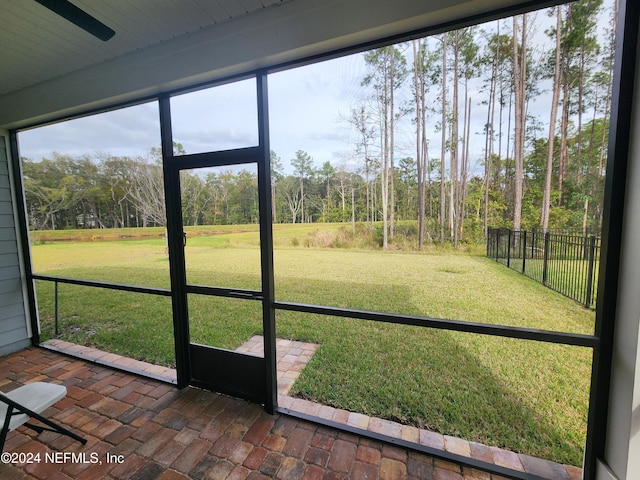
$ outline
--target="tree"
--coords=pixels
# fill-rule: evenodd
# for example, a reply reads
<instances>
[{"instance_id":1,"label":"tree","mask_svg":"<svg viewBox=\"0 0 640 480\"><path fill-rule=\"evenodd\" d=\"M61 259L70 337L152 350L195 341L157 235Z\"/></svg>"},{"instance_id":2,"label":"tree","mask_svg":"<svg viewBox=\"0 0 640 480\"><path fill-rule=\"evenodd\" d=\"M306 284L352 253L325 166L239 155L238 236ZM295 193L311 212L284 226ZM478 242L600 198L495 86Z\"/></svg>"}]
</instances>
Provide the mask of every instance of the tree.
<instances>
[{"instance_id":1,"label":"tree","mask_svg":"<svg viewBox=\"0 0 640 480\"><path fill-rule=\"evenodd\" d=\"M430 177L430 165L428 151L427 124L427 94L430 86L435 83L438 72L436 65L437 59L437 52L428 52L426 42L415 40L412 43L414 60L413 67L414 80L413 85L413 91L415 110L416 140L416 171L418 195L417 204L418 234L418 247L421 251L424 245L425 225L426 184ZM432 202L430 198L430 217L432 213Z\"/></svg>"},{"instance_id":2,"label":"tree","mask_svg":"<svg viewBox=\"0 0 640 480\"><path fill-rule=\"evenodd\" d=\"M319 194L323 197L322 202L321 200L323 211L323 220L326 221L326 213L328 209L332 207L331 202L331 183L335 175L336 171L329 161L325 161L320 169L318 169L316 173L319 179L322 183L323 190L325 190Z\"/></svg>"},{"instance_id":3,"label":"tree","mask_svg":"<svg viewBox=\"0 0 640 480\"><path fill-rule=\"evenodd\" d=\"M277 195L276 191L278 183L283 177L283 166L280 157L272 150L270 151L271 173L271 188L272 210L272 219L273 223L277 223L277 201L276 203Z\"/></svg>"},{"instance_id":4,"label":"tree","mask_svg":"<svg viewBox=\"0 0 640 480\"><path fill-rule=\"evenodd\" d=\"M573 171L579 176L574 180L584 188L589 186L589 182L585 182L590 165L583 162L583 132L583 116L587 102L585 98L587 92L595 87L594 76L591 72L596 71L600 60L600 47L597 37L597 16L602 4L602 0L583 0L569 7L567 14L568 23L564 40L568 56L566 60L568 75L572 76L570 82L565 82L567 93L570 97L566 102L573 104L575 109L577 136L576 140L577 146L574 158L586 167L587 171L566 166L565 170ZM586 219L588 215L590 192L585 192L583 204L583 228L586 228Z\"/></svg>"},{"instance_id":5,"label":"tree","mask_svg":"<svg viewBox=\"0 0 640 480\"><path fill-rule=\"evenodd\" d=\"M229 224L236 224L259 223L259 217L257 179L256 173L249 172L245 168L234 174L230 172L230 199L229 203L231 207L229 214Z\"/></svg>"},{"instance_id":6,"label":"tree","mask_svg":"<svg viewBox=\"0 0 640 480\"><path fill-rule=\"evenodd\" d=\"M191 171L183 170L180 173L181 196L183 224L195 226L204 223L204 213L208 207L210 200L210 195L205 183L201 177Z\"/></svg>"},{"instance_id":7,"label":"tree","mask_svg":"<svg viewBox=\"0 0 640 480\"><path fill-rule=\"evenodd\" d=\"M291 161L291 164L294 168L294 172L298 177L300 185L300 199L301 223L305 223L305 218L306 214L305 207L305 181L313 176L315 170L314 167L314 163L312 157L307 153L301 150L297 150L295 156Z\"/></svg>"},{"instance_id":8,"label":"tree","mask_svg":"<svg viewBox=\"0 0 640 480\"><path fill-rule=\"evenodd\" d=\"M131 201L142 216L142 226L145 227L155 225L166 226L166 219L164 189L162 166L154 159L147 159L139 158L134 165L132 173L132 188L130 194Z\"/></svg>"},{"instance_id":9,"label":"tree","mask_svg":"<svg viewBox=\"0 0 640 480\"><path fill-rule=\"evenodd\" d=\"M134 206L132 205L130 195L133 187L132 180L132 172L134 168L134 161L126 157L114 157L109 155L102 161L102 168L105 188L108 190L107 195L111 204L111 209L112 223L113 227L132 227L131 220L135 215L136 211ZM135 226L138 226L137 221Z\"/></svg>"},{"instance_id":10,"label":"tree","mask_svg":"<svg viewBox=\"0 0 640 480\"><path fill-rule=\"evenodd\" d=\"M229 206L231 202L231 196L233 185L233 179L234 173L229 170L218 172L209 172L205 177L205 183L209 199L210 197L209 207L206 211L207 223L212 224L230 224L229 213Z\"/></svg>"},{"instance_id":11,"label":"tree","mask_svg":"<svg viewBox=\"0 0 640 480\"><path fill-rule=\"evenodd\" d=\"M445 172L446 166L445 162L446 148L447 103L447 55L448 49L447 34L442 35L442 77L441 100L441 120L440 124L441 132L441 147L440 170L440 244L445 244L445 216L446 212L445 189Z\"/></svg>"},{"instance_id":12,"label":"tree","mask_svg":"<svg viewBox=\"0 0 640 480\"><path fill-rule=\"evenodd\" d=\"M517 15L513 17L513 30L514 100L515 109L514 120L514 198L513 221L513 229L518 231L521 227L523 185L524 154L525 140L526 116L525 106L526 102L527 68L527 14L522 14L521 19L521 29L519 28Z\"/></svg>"},{"instance_id":13,"label":"tree","mask_svg":"<svg viewBox=\"0 0 640 480\"><path fill-rule=\"evenodd\" d=\"M453 67L453 92L451 116L450 164L448 227L451 241L456 249L457 243L456 218L457 214L456 209L458 205L457 199L458 195L458 151L459 143L458 128L459 108L458 104L459 96L459 73L460 31L458 30L452 32Z\"/></svg>"},{"instance_id":14,"label":"tree","mask_svg":"<svg viewBox=\"0 0 640 480\"><path fill-rule=\"evenodd\" d=\"M351 220L353 233L355 236L356 208L356 192L361 182L359 175L347 171L345 164L340 164L336 171L335 178L335 190L339 197L341 206L339 218L341 222L345 222ZM348 215L346 206L348 197L350 200L350 215Z\"/></svg>"},{"instance_id":15,"label":"tree","mask_svg":"<svg viewBox=\"0 0 640 480\"><path fill-rule=\"evenodd\" d=\"M482 63L491 65L489 80L489 97L487 101L487 118L484 129L485 133L484 170L483 191L484 195L483 204L483 228L485 241L488 237L489 197L489 193L492 184L491 179L492 165L491 161L493 156L494 142L494 129L498 68L500 61L499 22L497 28L497 33L488 39L486 50Z\"/></svg>"},{"instance_id":16,"label":"tree","mask_svg":"<svg viewBox=\"0 0 640 480\"><path fill-rule=\"evenodd\" d=\"M461 156L460 177L460 182L458 196L458 212L456 230L454 241L454 245L457 246L458 241L463 238L464 224L466 213L467 179L469 173L471 133L471 115L472 103L469 94L469 83L472 78L476 76L479 70L479 60L478 56L479 48L476 38L476 33L477 27L469 27L461 30L457 41L459 53L461 75L464 82L464 94L465 102L463 126L464 130L463 137L463 141L464 149Z\"/></svg>"},{"instance_id":17,"label":"tree","mask_svg":"<svg viewBox=\"0 0 640 480\"><path fill-rule=\"evenodd\" d=\"M73 161L69 158L53 152L52 159L43 159L39 162L32 162L23 158L23 166L24 184L26 200L29 207L32 227L36 229L54 229L63 227L61 214L68 211L74 204L73 192L75 188L71 165ZM75 215L71 214L72 219L66 217L67 222L75 222Z\"/></svg>"},{"instance_id":18,"label":"tree","mask_svg":"<svg viewBox=\"0 0 640 480\"><path fill-rule=\"evenodd\" d=\"M295 224L299 212L301 212L303 203L303 197L300 188L301 184L298 178L288 176L281 179L281 187L278 193L284 201L288 208L291 216L291 222Z\"/></svg>"},{"instance_id":19,"label":"tree","mask_svg":"<svg viewBox=\"0 0 640 480\"><path fill-rule=\"evenodd\" d=\"M555 31L556 43L555 53L553 90L551 104L549 126L547 157L545 171L544 189L542 201L540 225L543 231L547 231L549 222L549 213L551 197L551 185L553 165L555 137L558 104L559 100L562 70L561 61L561 34L562 30L561 11L561 6L556 6L556 27Z\"/></svg>"},{"instance_id":20,"label":"tree","mask_svg":"<svg viewBox=\"0 0 640 480\"><path fill-rule=\"evenodd\" d=\"M395 139L394 134L397 117L395 107L395 92L400 87L407 76L406 59L394 45L370 51L364 56L369 72L362 82L363 86L370 85L374 88L374 97L377 104L380 133L381 165L381 200L383 212L383 248L387 249L389 236L393 237L395 209L394 188L394 165Z\"/></svg>"},{"instance_id":21,"label":"tree","mask_svg":"<svg viewBox=\"0 0 640 480\"><path fill-rule=\"evenodd\" d=\"M375 221L375 206L372 179L374 177L375 163L370 155L371 143L375 137L375 130L372 124L371 112L364 104L356 108L352 108L350 117L346 120L356 129L357 135L357 141L354 143L356 156L362 157L363 171L365 179L366 199L366 222Z\"/></svg>"}]
</instances>

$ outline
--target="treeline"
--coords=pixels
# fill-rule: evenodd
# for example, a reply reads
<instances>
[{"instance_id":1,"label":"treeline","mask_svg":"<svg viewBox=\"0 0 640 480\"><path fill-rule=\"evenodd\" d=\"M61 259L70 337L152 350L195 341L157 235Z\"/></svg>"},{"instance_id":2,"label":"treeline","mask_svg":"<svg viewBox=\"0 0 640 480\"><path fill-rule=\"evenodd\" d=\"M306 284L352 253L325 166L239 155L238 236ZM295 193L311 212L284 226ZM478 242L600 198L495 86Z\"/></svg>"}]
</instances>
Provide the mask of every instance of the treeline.
<instances>
[{"instance_id":1,"label":"treeline","mask_svg":"<svg viewBox=\"0 0 640 480\"><path fill-rule=\"evenodd\" d=\"M411 221L419 248L426 242L483 242L488 227L597 229L601 222L613 62L615 6L604 6L602 0L583 0L544 11L374 50L362 55L367 69L362 76L360 101L340 117L351 132L349 161L317 160L303 148L285 160L271 152L273 219L279 223L338 222L380 222L383 247L393 243L399 226ZM41 161L22 160L31 228L40 229L121 227L165 225L164 197L159 150L153 147L145 158L115 157L73 158L55 153ZM258 222L256 172L218 170L210 173L182 172L183 221L189 225ZM471 148L480 138L481 148Z\"/></svg>"},{"instance_id":2,"label":"treeline","mask_svg":"<svg viewBox=\"0 0 640 480\"><path fill-rule=\"evenodd\" d=\"M22 158L23 182L30 228L36 230L82 228L113 228L159 226L166 224L164 200L164 190L160 150L152 147L147 158L113 157L107 155L100 158L83 157L75 158L54 152L51 157L36 161Z\"/></svg>"},{"instance_id":3,"label":"treeline","mask_svg":"<svg viewBox=\"0 0 640 480\"><path fill-rule=\"evenodd\" d=\"M118 228L162 226L166 225L166 214L161 150L153 147L145 157L116 157L104 155L99 158L65 156L54 152L51 157L36 162L22 158L23 178L30 228L36 230L90 228ZM209 172L203 175L188 171L181 171L181 197L184 225L204 225L258 223L257 179L255 173L242 170L235 172L231 171ZM174 152L185 154L182 145L174 142Z\"/></svg>"}]
</instances>

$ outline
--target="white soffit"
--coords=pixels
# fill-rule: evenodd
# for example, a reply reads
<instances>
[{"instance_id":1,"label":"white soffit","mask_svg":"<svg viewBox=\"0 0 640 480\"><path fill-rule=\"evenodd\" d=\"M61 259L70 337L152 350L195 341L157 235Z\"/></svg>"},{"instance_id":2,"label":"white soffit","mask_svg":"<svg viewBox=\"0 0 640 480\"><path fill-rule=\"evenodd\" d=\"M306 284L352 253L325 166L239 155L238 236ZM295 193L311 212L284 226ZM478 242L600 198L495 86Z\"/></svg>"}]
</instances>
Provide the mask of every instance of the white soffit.
<instances>
[{"instance_id":1,"label":"white soffit","mask_svg":"<svg viewBox=\"0 0 640 480\"><path fill-rule=\"evenodd\" d=\"M33 0L3 0L1 4L2 12L2 27L0 31L0 63L3 67L0 77L0 96L5 94L61 76L159 43L215 25L223 23L278 3L283 0L70 0L75 5L116 31L116 35L107 42L101 41Z\"/></svg>"}]
</instances>

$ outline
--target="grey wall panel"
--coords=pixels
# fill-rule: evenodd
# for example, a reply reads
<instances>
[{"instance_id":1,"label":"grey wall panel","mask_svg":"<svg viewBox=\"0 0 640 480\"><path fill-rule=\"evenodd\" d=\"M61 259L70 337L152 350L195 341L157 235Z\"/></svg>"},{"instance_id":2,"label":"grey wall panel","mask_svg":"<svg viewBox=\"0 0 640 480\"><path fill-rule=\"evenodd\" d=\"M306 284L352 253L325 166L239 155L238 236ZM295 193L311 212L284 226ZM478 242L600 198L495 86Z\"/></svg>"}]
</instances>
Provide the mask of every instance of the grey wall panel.
<instances>
[{"instance_id":1,"label":"grey wall panel","mask_svg":"<svg viewBox=\"0 0 640 480\"><path fill-rule=\"evenodd\" d=\"M10 253L8 254L0 254L0 264L4 267L15 266L19 266L19 260L17 255L15 254Z\"/></svg>"},{"instance_id":2,"label":"grey wall panel","mask_svg":"<svg viewBox=\"0 0 640 480\"><path fill-rule=\"evenodd\" d=\"M18 326L15 319L23 316L24 312L22 304L14 304L0 307L0 318L8 319L7 325L14 325L17 329ZM24 319L22 319L21 323L24 324Z\"/></svg>"},{"instance_id":3,"label":"grey wall panel","mask_svg":"<svg viewBox=\"0 0 640 480\"><path fill-rule=\"evenodd\" d=\"M0 308L0 315L2 315L3 321L0 325L0 335L10 332L20 332L24 327L24 319L22 315L23 312L19 311L19 305L12 305L14 306Z\"/></svg>"},{"instance_id":4,"label":"grey wall panel","mask_svg":"<svg viewBox=\"0 0 640 480\"><path fill-rule=\"evenodd\" d=\"M2 344L0 348L7 347L13 345L24 345L26 341L26 345L30 345L30 341L26 336L26 328L19 328L21 329L16 329L5 332L2 333Z\"/></svg>"},{"instance_id":5,"label":"grey wall panel","mask_svg":"<svg viewBox=\"0 0 640 480\"><path fill-rule=\"evenodd\" d=\"M4 188L0 185L0 202L7 202L11 204L12 197L11 196L11 192L9 188Z\"/></svg>"},{"instance_id":6,"label":"grey wall panel","mask_svg":"<svg viewBox=\"0 0 640 480\"><path fill-rule=\"evenodd\" d=\"M8 199L2 199L3 196L0 192L0 216L10 217L13 222L13 207L10 194ZM6 223L1 226L6 227Z\"/></svg>"},{"instance_id":7,"label":"grey wall panel","mask_svg":"<svg viewBox=\"0 0 640 480\"><path fill-rule=\"evenodd\" d=\"M5 280L0 280L0 293L6 293L19 292L20 296L22 296L21 283L21 279L18 277L16 277Z\"/></svg>"},{"instance_id":8,"label":"grey wall panel","mask_svg":"<svg viewBox=\"0 0 640 480\"><path fill-rule=\"evenodd\" d=\"M24 348L30 344L25 313L22 277L19 265L16 225L13 212L13 200L10 190L5 187L10 185L8 162L7 138L4 132L0 132L0 355Z\"/></svg>"},{"instance_id":9,"label":"grey wall panel","mask_svg":"<svg viewBox=\"0 0 640 480\"><path fill-rule=\"evenodd\" d=\"M11 265L7 266L0 264L0 281L9 280L20 279L20 268L16 265Z\"/></svg>"},{"instance_id":10,"label":"grey wall panel","mask_svg":"<svg viewBox=\"0 0 640 480\"><path fill-rule=\"evenodd\" d=\"M0 241L15 241L16 239L16 233L15 228L0 228ZM2 265L1 262L0 265Z\"/></svg>"},{"instance_id":11,"label":"grey wall panel","mask_svg":"<svg viewBox=\"0 0 640 480\"><path fill-rule=\"evenodd\" d=\"M15 240L10 240L8 241L0 241L0 254L16 254L17 257L17 245ZM13 215L0 215L0 227L8 219L13 219Z\"/></svg>"}]
</instances>

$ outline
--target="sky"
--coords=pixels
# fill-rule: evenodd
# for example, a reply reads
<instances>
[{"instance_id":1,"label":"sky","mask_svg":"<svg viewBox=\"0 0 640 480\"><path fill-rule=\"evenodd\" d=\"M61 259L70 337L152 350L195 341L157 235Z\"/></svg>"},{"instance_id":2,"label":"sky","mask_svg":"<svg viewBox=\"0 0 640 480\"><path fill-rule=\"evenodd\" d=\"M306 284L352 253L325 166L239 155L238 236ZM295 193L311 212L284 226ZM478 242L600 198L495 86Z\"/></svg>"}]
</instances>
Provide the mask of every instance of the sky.
<instances>
[{"instance_id":1,"label":"sky","mask_svg":"<svg viewBox=\"0 0 640 480\"><path fill-rule=\"evenodd\" d=\"M297 150L309 151L318 165L328 160L336 164L350 149L348 128L339 116L348 114L350 104L355 104L359 89L360 77L364 75L364 61L358 55L273 74L269 76L270 147L287 163ZM38 161L42 158L51 158L53 152L78 157L86 155L96 157L106 154L117 156L146 156L149 149L160 145L158 105L153 102L24 131L19 133L20 156ZM171 101L172 123L174 141L181 143L187 153L197 153L258 145L258 133L256 83L254 78L173 97Z\"/></svg>"},{"instance_id":2,"label":"sky","mask_svg":"<svg viewBox=\"0 0 640 480\"><path fill-rule=\"evenodd\" d=\"M371 90L361 85L368 69L361 53L270 74L268 79L270 132L270 147L282 160L286 172L290 173L289 162L298 150L304 150L312 156L317 168L327 161L337 168L342 165L352 172L361 166L355 152L356 132L345 119L350 115L351 109L370 101ZM19 134L20 156L35 160L51 157L52 152L78 157L85 156L99 158L105 155L147 157L150 148L160 146L158 105L152 102L144 104L25 131ZM258 145L255 79L250 79L172 97L171 104L174 141L181 143L188 154ZM486 88L480 81L470 84L469 95L472 102L471 143L472 171L480 171L484 154L484 140L483 127L486 121L487 107L481 103L486 96ZM396 137L396 160L407 156L415 157L415 140L414 127L409 114L399 121ZM549 94L544 92L530 102L529 112L548 124ZM429 126L430 158L440 157L440 134L437 130L439 115L435 115ZM544 12L536 13L538 43L550 42L543 33L551 21ZM411 95L409 88L397 94L396 102L400 104ZM401 47L410 61L411 49L408 44ZM436 87L433 93L433 103L438 103ZM405 84L410 85L412 77L408 77ZM461 89L461 113L463 102Z\"/></svg>"},{"instance_id":3,"label":"sky","mask_svg":"<svg viewBox=\"0 0 640 480\"><path fill-rule=\"evenodd\" d=\"M345 119L349 117L351 110L361 104L368 91L360 85L366 73L366 66L361 53L329 61L275 73L269 76L270 147L282 160L286 168L298 149L309 153L318 167L328 160L335 167L343 165L351 171L357 167L354 150L357 134ZM104 155L146 157L150 148L160 146L158 105L153 102L24 131L19 134L20 156L38 161L42 158L51 158L53 152L74 157L88 156L98 158ZM181 95L171 98L172 122L174 141L181 143L188 154L258 145L258 136L255 79L250 79L239 82ZM413 126L407 121L398 128L396 157L413 155Z\"/></svg>"}]
</instances>

